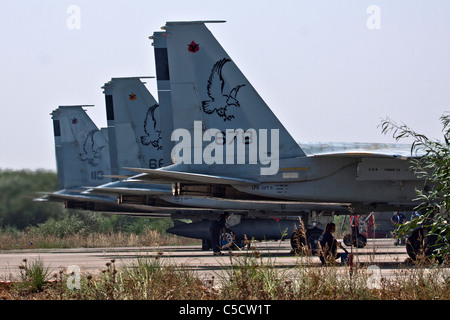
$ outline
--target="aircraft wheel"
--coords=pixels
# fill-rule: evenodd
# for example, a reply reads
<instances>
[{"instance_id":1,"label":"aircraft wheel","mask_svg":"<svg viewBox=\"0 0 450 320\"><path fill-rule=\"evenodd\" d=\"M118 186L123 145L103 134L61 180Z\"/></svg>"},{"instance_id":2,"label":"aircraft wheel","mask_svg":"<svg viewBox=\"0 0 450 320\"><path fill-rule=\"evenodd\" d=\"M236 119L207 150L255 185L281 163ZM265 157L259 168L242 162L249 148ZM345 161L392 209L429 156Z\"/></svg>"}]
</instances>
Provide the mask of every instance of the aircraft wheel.
<instances>
[{"instance_id":1,"label":"aircraft wheel","mask_svg":"<svg viewBox=\"0 0 450 320\"><path fill-rule=\"evenodd\" d=\"M347 234L343 237L343 241L346 246L352 246L351 234Z\"/></svg>"},{"instance_id":2,"label":"aircraft wheel","mask_svg":"<svg viewBox=\"0 0 450 320\"><path fill-rule=\"evenodd\" d=\"M226 228L225 239L221 239L221 242L222 250L232 250L237 247L235 235L231 230L227 229Z\"/></svg>"},{"instance_id":3,"label":"aircraft wheel","mask_svg":"<svg viewBox=\"0 0 450 320\"><path fill-rule=\"evenodd\" d=\"M431 257L433 255L437 253L438 249L442 247L443 246L442 242L439 242L438 237L435 235L427 235L424 240L425 254L427 257ZM439 264L442 264L444 261L442 257L438 257L436 258Z\"/></svg>"},{"instance_id":4,"label":"aircraft wheel","mask_svg":"<svg viewBox=\"0 0 450 320\"><path fill-rule=\"evenodd\" d=\"M414 262L417 258L417 256L423 247L424 232L423 228L419 228L415 230L414 230L411 235L407 238L406 245L406 249L407 253Z\"/></svg>"},{"instance_id":5,"label":"aircraft wheel","mask_svg":"<svg viewBox=\"0 0 450 320\"><path fill-rule=\"evenodd\" d=\"M295 230L291 238L291 246L295 254L317 254L318 246L318 240L321 235L323 231L317 228L312 228L314 229L307 230L305 235L304 230L300 229Z\"/></svg>"},{"instance_id":6,"label":"aircraft wheel","mask_svg":"<svg viewBox=\"0 0 450 320\"><path fill-rule=\"evenodd\" d=\"M360 234L359 234L357 238L358 242L357 247L359 248L363 248L365 247L367 243L367 239L364 235Z\"/></svg>"},{"instance_id":7,"label":"aircraft wheel","mask_svg":"<svg viewBox=\"0 0 450 320\"><path fill-rule=\"evenodd\" d=\"M309 247L311 251L314 255L318 253L319 245L319 239L322 234L323 234L323 230L317 228L313 228L313 229L307 231L307 241L309 245Z\"/></svg>"},{"instance_id":8,"label":"aircraft wheel","mask_svg":"<svg viewBox=\"0 0 450 320\"><path fill-rule=\"evenodd\" d=\"M363 235L362 234L358 234L357 238L357 242L355 241L353 242L353 246L359 248L363 248L366 246L367 242L367 238ZM347 246L352 246L352 238L351 234L346 234L343 239L344 244Z\"/></svg>"},{"instance_id":9,"label":"aircraft wheel","mask_svg":"<svg viewBox=\"0 0 450 320\"><path fill-rule=\"evenodd\" d=\"M429 235L425 236L425 231L423 228L419 228L414 230L411 235L407 238L406 245L406 250L411 260L416 261L418 254L423 254L427 257L430 257L435 251L435 250L439 248L439 244L436 245L437 239L436 235ZM438 262L441 263L443 262L443 258L438 258Z\"/></svg>"}]
</instances>

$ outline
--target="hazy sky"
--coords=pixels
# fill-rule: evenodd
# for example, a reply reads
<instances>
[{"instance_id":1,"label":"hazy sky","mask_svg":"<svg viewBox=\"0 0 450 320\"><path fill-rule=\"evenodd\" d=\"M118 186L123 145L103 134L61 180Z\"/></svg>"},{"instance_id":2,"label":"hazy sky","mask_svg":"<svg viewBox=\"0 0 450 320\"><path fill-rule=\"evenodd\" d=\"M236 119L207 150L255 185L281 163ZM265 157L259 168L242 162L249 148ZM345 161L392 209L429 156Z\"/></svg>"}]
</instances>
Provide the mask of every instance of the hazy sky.
<instances>
[{"instance_id":1,"label":"hazy sky","mask_svg":"<svg viewBox=\"0 0 450 320\"><path fill-rule=\"evenodd\" d=\"M155 75L153 48L148 37L168 21L187 20L227 20L225 24L207 25L249 80L297 141L394 142L391 137L382 135L378 127L381 118L388 116L434 138L441 138L440 114L450 109L450 1L366 1L362 0L330 1L201 0L181 1L121 1L1 0L0 5L0 131L0 169L56 169L52 125L49 113L59 105L95 104L88 112L99 127L106 126L105 104L101 86L113 77ZM156 80L148 80L148 88L157 99Z\"/></svg>"}]
</instances>

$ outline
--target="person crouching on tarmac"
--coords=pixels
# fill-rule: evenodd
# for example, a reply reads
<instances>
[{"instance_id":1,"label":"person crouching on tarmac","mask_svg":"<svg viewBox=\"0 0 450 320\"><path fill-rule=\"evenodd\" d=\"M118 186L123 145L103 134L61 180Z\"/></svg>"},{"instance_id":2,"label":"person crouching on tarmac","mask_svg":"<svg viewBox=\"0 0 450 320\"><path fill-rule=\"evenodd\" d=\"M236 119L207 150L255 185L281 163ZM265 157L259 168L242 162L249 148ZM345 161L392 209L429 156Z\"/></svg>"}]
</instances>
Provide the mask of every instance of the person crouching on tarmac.
<instances>
[{"instance_id":1,"label":"person crouching on tarmac","mask_svg":"<svg viewBox=\"0 0 450 320\"><path fill-rule=\"evenodd\" d=\"M224 212L226 213L221 214L218 218L211 223L210 228L210 233L211 243L214 255L221 255L221 250L220 252L221 246L220 239L225 238L226 226L225 227L226 222L230 215L228 212Z\"/></svg>"},{"instance_id":2,"label":"person crouching on tarmac","mask_svg":"<svg viewBox=\"0 0 450 320\"><path fill-rule=\"evenodd\" d=\"M333 259L337 259L341 257L341 253L337 253L337 248L338 246L344 250L348 255L348 251L336 240L332 234L335 232L335 223L328 223L325 228L324 232L319 238L319 255L322 265L326 265L328 260L329 261Z\"/></svg>"}]
</instances>

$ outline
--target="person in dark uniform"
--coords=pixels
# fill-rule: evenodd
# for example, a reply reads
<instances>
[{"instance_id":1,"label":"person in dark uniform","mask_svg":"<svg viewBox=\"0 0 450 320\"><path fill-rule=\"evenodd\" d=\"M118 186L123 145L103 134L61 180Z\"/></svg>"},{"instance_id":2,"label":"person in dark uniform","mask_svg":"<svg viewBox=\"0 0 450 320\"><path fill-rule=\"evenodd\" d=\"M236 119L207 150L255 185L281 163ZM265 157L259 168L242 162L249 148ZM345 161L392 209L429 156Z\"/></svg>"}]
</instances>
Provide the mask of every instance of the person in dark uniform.
<instances>
[{"instance_id":1,"label":"person in dark uniform","mask_svg":"<svg viewBox=\"0 0 450 320\"><path fill-rule=\"evenodd\" d=\"M396 245L400 245L400 244L404 245L406 241L405 239L405 235L403 234L397 234L401 231L399 231L404 223L407 221L406 216L402 213L398 211L392 216L391 221L394 225L395 229L394 231L397 235L397 238L395 243L393 244Z\"/></svg>"},{"instance_id":2,"label":"person in dark uniform","mask_svg":"<svg viewBox=\"0 0 450 320\"><path fill-rule=\"evenodd\" d=\"M220 241L221 237L225 235L226 227L225 225L227 220L230 216L228 212L224 212L226 213L221 214L218 218L211 223L210 228L210 233L211 243L214 255L221 255L221 250L220 252L221 246Z\"/></svg>"},{"instance_id":3,"label":"person in dark uniform","mask_svg":"<svg viewBox=\"0 0 450 320\"><path fill-rule=\"evenodd\" d=\"M341 257L341 254L337 253L337 248L338 246L343 249L347 253L349 252L336 240L332 234L335 232L335 223L328 223L325 228L324 232L319 238L319 243L320 249L319 256L323 266L331 258L337 259Z\"/></svg>"}]
</instances>

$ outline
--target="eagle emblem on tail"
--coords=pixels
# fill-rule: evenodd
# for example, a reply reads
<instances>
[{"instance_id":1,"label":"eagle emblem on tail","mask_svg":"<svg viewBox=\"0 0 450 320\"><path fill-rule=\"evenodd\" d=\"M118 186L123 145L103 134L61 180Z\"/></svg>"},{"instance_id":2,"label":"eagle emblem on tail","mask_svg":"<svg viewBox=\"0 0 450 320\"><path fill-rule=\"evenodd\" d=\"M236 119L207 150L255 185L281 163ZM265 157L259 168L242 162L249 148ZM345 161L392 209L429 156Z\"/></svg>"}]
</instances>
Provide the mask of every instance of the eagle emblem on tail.
<instances>
[{"instance_id":1,"label":"eagle emblem on tail","mask_svg":"<svg viewBox=\"0 0 450 320\"><path fill-rule=\"evenodd\" d=\"M215 63L208 81L207 89L207 93L210 99L202 102L203 111L208 114L212 114L215 113L225 121L230 121L236 117L232 113L231 115L232 110L229 110L228 107L240 107L240 104L236 97L241 87L246 85L238 85L229 92L224 92L224 88L225 82L222 75L222 70L225 64L232 60L225 58Z\"/></svg>"},{"instance_id":2,"label":"eagle emblem on tail","mask_svg":"<svg viewBox=\"0 0 450 320\"><path fill-rule=\"evenodd\" d=\"M95 133L100 132L100 131L96 129L90 131L87 135L82 147L82 152L80 152L79 156L81 161L87 161L93 166L94 166L98 165L99 161L102 157L102 149L106 147L104 146L98 146L94 138Z\"/></svg>"},{"instance_id":3,"label":"eagle emblem on tail","mask_svg":"<svg viewBox=\"0 0 450 320\"><path fill-rule=\"evenodd\" d=\"M144 122L144 129L145 135L140 137L142 145L148 146L151 145L158 150L162 150L164 148L160 144L160 140L162 139L161 134L161 130L159 129L155 115L155 111L160 105L156 104L148 108Z\"/></svg>"}]
</instances>

